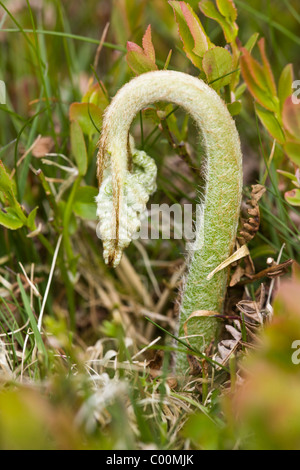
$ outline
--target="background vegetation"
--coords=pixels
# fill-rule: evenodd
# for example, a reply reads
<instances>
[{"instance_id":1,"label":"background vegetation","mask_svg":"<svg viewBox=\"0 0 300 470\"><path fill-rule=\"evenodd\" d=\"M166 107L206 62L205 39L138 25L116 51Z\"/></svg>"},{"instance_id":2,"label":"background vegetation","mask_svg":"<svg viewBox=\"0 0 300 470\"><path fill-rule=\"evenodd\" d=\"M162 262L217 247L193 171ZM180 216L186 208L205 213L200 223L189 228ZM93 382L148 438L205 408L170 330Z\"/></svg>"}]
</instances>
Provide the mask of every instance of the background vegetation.
<instances>
[{"instance_id":1,"label":"background vegetation","mask_svg":"<svg viewBox=\"0 0 300 470\"><path fill-rule=\"evenodd\" d=\"M293 343L300 339L299 209L300 201L300 129L299 106L291 104L292 81L299 78L299 4L293 0L235 0L238 17L232 1L199 1L169 2L162 0L66 1L0 0L0 79L6 83L6 104L0 106L0 446L5 449L300 449L300 366L292 363ZM177 240L136 241L128 248L119 268L112 270L103 265L101 241L96 237L96 148L104 110L117 90L135 74L164 67L200 76L222 96L236 120L243 145L245 184L239 244L247 244L251 255L233 267L222 323L224 332L206 354L222 365L221 369L191 356L192 375L182 382L172 375L173 335L178 314L177 300L185 265L185 242ZM152 203L194 203L203 185L199 147L194 124L182 112L171 105L160 104L142 111L131 128L139 146L156 159L158 167L158 190L152 199ZM260 217L260 226L249 223L248 199Z\"/></svg>"}]
</instances>

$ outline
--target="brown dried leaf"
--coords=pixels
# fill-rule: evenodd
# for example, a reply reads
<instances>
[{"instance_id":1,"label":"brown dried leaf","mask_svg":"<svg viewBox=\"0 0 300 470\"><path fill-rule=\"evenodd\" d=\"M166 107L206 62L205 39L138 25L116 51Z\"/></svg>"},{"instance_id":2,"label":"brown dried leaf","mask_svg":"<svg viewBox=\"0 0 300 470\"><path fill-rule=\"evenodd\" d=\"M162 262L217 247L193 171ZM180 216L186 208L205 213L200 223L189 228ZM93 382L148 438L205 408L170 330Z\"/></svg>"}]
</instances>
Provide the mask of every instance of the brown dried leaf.
<instances>
[{"instance_id":1,"label":"brown dried leaf","mask_svg":"<svg viewBox=\"0 0 300 470\"><path fill-rule=\"evenodd\" d=\"M157 372L161 370L162 367L164 354L163 351L159 350L157 351L155 351L154 357L151 359L149 361L147 365L151 370L150 374L151 374L152 377L156 377L157 376Z\"/></svg>"},{"instance_id":2,"label":"brown dried leaf","mask_svg":"<svg viewBox=\"0 0 300 470\"><path fill-rule=\"evenodd\" d=\"M251 256L249 256L245 258L245 275L248 277L250 277L255 274L255 269L254 264L252 260Z\"/></svg>"},{"instance_id":3,"label":"brown dried leaf","mask_svg":"<svg viewBox=\"0 0 300 470\"><path fill-rule=\"evenodd\" d=\"M239 260L238 264L231 278L230 284L230 287L233 287L238 284L241 280L243 276L252 277L255 273L255 268L251 257L250 254L244 258L244 267L240 264L242 260L243 259Z\"/></svg>"},{"instance_id":4,"label":"brown dried leaf","mask_svg":"<svg viewBox=\"0 0 300 470\"><path fill-rule=\"evenodd\" d=\"M192 355L188 354L187 357L189 363L190 369L189 373L190 375L195 376L202 375L202 368L198 358Z\"/></svg>"},{"instance_id":5,"label":"brown dried leaf","mask_svg":"<svg viewBox=\"0 0 300 470\"><path fill-rule=\"evenodd\" d=\"M247 300L243 300L238 303L237 307L240 312L244 314L246 323L250 322L251 323L255 322L261 325L264 323L264 318L262 312L263 307L265 300L265 288L262 283L260 290L259 296L256 301Z\"/></svg>"},{"instance_id":6,"label":"brown dried leaf","mask_svg":"<svg viewBox=\"0 0 300 470\"><path fill-rule=\"evenodd\" d=\"M247 246L243 245L245 246L240 247L235 253L228 258L210 273L207 277L208 281L209 280L218 272L224 269L228 266L245 257L250 255L249 251Z\"/></svg>"},{"instance_id":7,"label":"brown dried leaf","mask_svg":"<svg viewBox=\"0 0 300 470\"><path fill-rule=\"evenodd\" d=\"M234 340L239 342L242 338L242 334L240 330L241 329L240 322L235 322L235 326L236 324L237 328L231 325L226 325L226 329L231 335L234 339Z\"/></svg>"},{"instance_id":8,"label":"brown dried leaf","mask_svg":"<svg viewBox=\"0 0 300 470\"><path fill-rule=\"evenodd\" d=\"M253 321L258 323L262 325L263 323L263 316L258 307L258 305L256 301L243 300L237 304L237 307L240 312L244 314L246 322L250 321L251 322Z\"/></svg>"},{"instance_id":9,"label":"brown dried leaf","mask_svg":"<svg viewBox=\"0 0 300 470\"><path fill-rule=\"evenodd\" d=\"M172 377L168 377L166 381L167 381L167 383L171 390L175 390L177 388L178 384L177 380L176 378L171 376Z\"/></svg>"},{"instance_id":10,"label":"brown dried leaf","mask_svg":"<svg viewBox=\"0 0 300 470\"><path fill-rule=\"evenodd\" d=\"M41 137L36 143L32 149L32 155L37 158L41 158L52 151L54 147L54 141L52 137L48 136L49 137Z\"/></svg>"},{"instance_id":11,"label":"brown dried leaf","mask_svg":"<svg viewBox=\"0 0 300 470\"><path fill-rule=\"evenodd\" d=\"M232 287L233 287L240 282L241 278L243 277L245 273L245 269L240 265L238 265L236 269L231 278L231 280L229 286Z\"/></svg>"},{"instance_id":12,"label":"brown dried leaf","mask_svg":"<svg viewBox=\"0 0 300 470\"><path fill-rule=\"evenodd\" d=\"M258 202L266 191L266 188L262 185L258 184L256 185L252 185L251 201L253 201L253 205Z\"/></svg>"},{"instance_id":13,"label":"brown dried leaf","mask_svg":"<svg viewBox=\"0 0 300 470\"><path fill-rule=\"evenodd\" d=\"M223 340L218 344L218 354L214 358L215 361L223 365L227 363L231 355L235 352L238 347L240 343L242 338L242 334L240 330L240 322L234 322L237 328L231 325L226 325L226 329L229 334L233 337L233 339Z\"/></svg>"},{"instance_id":14,"label":"brown dried leaf","mask_svg":"<svg viewBox=\"0 0 300 470\"><path fill-rule=\"evenodd\" d=\"M239 242L243 245L249 243L255 236L260 226L260 212L259 208L258 203L261 198L266 191L266 188L260 184L252 186L251 198L248 202L248 211L249 219L243 220L243 224L238 238Z\"/></svg>"},{"instance_id":15,"label":"brown dried leaf","mask_svg":"<svg viewBox=\"0 0 300 470\"><path fill-rule=\"evenodd\" d=\"M289 268L293 265L294 261L294 260L290 259L285 262L268 268L254 275L250 276L249 275L249 280L242 281L241 284L247 284L264 277L268 277L272 279L278 277L282 276L288 272Z\"/></svg>"}]
</instances>

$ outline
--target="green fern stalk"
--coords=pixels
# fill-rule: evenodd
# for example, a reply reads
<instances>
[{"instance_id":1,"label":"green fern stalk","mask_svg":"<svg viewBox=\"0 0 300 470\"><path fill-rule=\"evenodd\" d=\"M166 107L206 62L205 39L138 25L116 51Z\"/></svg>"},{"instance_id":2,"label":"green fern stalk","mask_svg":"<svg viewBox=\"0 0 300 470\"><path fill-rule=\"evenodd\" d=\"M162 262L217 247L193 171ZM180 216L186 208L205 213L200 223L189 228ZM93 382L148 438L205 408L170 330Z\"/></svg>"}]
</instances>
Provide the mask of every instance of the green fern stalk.
<instances>
[{"instance_id":1,"label":"green fern stalk","mask_svg":"<svg viewBox=\"0 0 300 470\"><path fill-rule=\"evenodd\" d=\"M196 121L203 147L206 152L206 187L196 239L189 254L188 270L184 284L180 312L179 337L198 350L203 352L217 334L218 322L213 314L222 312L228 276L228 268L217 272L209 281L207 276L233 253L240 209L242 185L242 157L238 132L225 104L216 92L199 79L183 73L172 71L155 71L138 76L124 86L113 99L105 114L102 133L99 143L98 162L99 195L97 199L100 231L104 246L104 256L107 263L115 266L119 263L123 249L129 244L132 235L139 226L139 216L155 187L156 170L152 159L143 152L137 151L129 134L131 123L138 112L150 104L160 101L171 102L182 107ZM176 360L176 370L179 375L185 375L189 369L189 362L186 354L178 352ZM197 316L192 313L202 311Z\"/></svg>"}]
</instances>

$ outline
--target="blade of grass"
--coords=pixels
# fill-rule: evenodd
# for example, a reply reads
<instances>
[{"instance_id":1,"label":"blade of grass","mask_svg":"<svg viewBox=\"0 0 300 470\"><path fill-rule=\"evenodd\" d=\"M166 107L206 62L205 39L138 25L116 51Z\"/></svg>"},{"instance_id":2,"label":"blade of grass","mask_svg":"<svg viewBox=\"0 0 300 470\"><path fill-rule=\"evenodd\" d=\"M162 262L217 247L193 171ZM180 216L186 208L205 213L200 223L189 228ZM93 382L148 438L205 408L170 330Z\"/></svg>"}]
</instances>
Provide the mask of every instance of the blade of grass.
<instances>
[{"instance_id":1,"label":"blade of grass","mask_svg":"<svg viewBox=\"0 0 300 470\"><path fill-rule=\"evenodd\" d=\"M17 280L20 290L23 303L31 325L34 335L37 347L40 353L42 353L45 361L46 367L48 366L48 354L45 346L40 332L38 326L35 316L31 308L29 300L27 296L23 285L20 278L20 275L18 275Z\"/></svg>"},{"instance_id":2,"label":"blade of grass","mask_svg":"<svg viewBox=\"0 0 300 470\"><path fill-rule=\"evenodd\" d=\"M44 294L43 300L40 312L37 326L38 326L39 331L41 331L43 316L49 292L49 291L53 276L57 258L61 243L62 239L62 234L58 239L53 258L50 271L48 280L46 290Z\"/></svg>"},{"instance_id":3,"label":"blade of grass","mask_svg":"<svg viewBox=\"0 0 300 470\"><path fill-rule=\"evenodd\" d=\"M76 54L74 46L72 40L64 37L63 42L64 50L66 58L69 75L70 80L75 101L79 101L80 97L81 96L77 96L78 92L75 86L74 79L78 72L78 68L76 66L77 63L76 58ZM60 0L56 0L56 5L58 10L58 14L61 25L64 31L71 34L71 30L70 25L67 19L64 8Z\"/></svg>"},{"instance_id":4,"label":"blade of grass","mask_svg":"<svg viewBox=\"0 0 300 470\"><path fill-rule=\"evenodd\" d=\"M202 358L203 359L208 362L214 367L218 366L228 373L230 373L229 369L228 369L224 366L208 357L204 354L198 351L192 347L186 342L172 334L156 323L151 320L150 318L146 317L144 318L162 331L166 334L168 335L184 346L195 355Z\"/></svg>"},{"instance_id":5,"label":"blade of grass","mask_svg":"<svg viewBox=\"0 0 300 470\"><path fill-rule=\"evenodd\" d=\"M296 20L299 24L300 22L300 15L297 11L291 4L289 0L283 0L285 4L289 10L290 12Z\"/></svg>"},{"instance_id":6,"label":"blade of grass","mask_svg":"<svg viewBox=\"0 0 300 470\"><path fill-rule=\"evenodd\" d=\"M25 40L28 44L34 51L34 46L33 44L26 33L29 31L25 31L12 14L7 8L1 0L0 2L0 6L4 9L6 13L17 27L18 29L14 30L20 32L23 34ZM1 31L5 31L5 29L1 29ZM33 30L31 30L31 33L33 33Z\"/></svg>"},{"instance_id":7,"label":"blade of grass","mask_svg":"<svg viewBox=\"0 0 300 470\"><path fill-rule=\"evenodd\" d=\"M300 45L300 37L296 35L290 31L285 27L279 23L271 19L266 15L260 11L258 11L254 8L250 6L248 2L246 3L240 0L235 0L237 5L243 8L254 16L258 18L274 28L282 33L287 37L297 44Z\"/></svg>"},{"instance_id":8,"label":"blade of grass","mask_svg":"<svg viewBox=\"0 0 300 470\"><path fill-rule=\"evenodd\" d=\"M59 37L72 39L93 44L99 45L100 41L99 39L88 38L88 37L64 32L60 31L55 31L43 30L35 29L36 34L40 34L52 36L57 36ZM31 33L35 32L31 29L26 28L26 29L21 28L19 24L18 26L19 29L14 28L10 28L2 29L1 32L12 33L18 33L22 32L27 38L26 33ZM127 53L127 48L119 45L115 45L107 42L103 42L102 45L107 48L120 51L120 52ZM0 6L2 3L0 0Z\"/></svg>"},{"instance_id":9,"label":"blade of grass","mask_svg":"<svg viewBox=\"0 0 300 470\"><path fill-rule=\"evenodd\" d=\"M30 6L29 0L26 0L31 21L33 29L33 33L35 46L35 52L37 60L38 66L38 70L40 78L41 84L41 89L45 93L43 93L46 103L47 113L50 124L52 131L52 136L55 142L57 143L55 128L53 120L53 116L50 110L50 102L51 90L50 86L49 75L47 72L47 67L46 65L47 61L47 57L42 57L42 51L40 47L34 19L31 7ZM45 54L45 48L43 48L44 56Z\"/></svg>"},{"instance_id":10,"label":"blade of grass","mask_svg":"<svg viewBox=\"0 0 300 470\"><path fill-rule=\"evenodd\" d=\"M36 130L37 123L35 119L46 110L43 108L37 111L33 116L28 119L22 127L16 138L15 143L15 167L17 187L17 192L19 200L22 201L25 189L28 170L29 168L28 154L24 161L23 167L20 173L20 176L18 176L18 168L17 164L18 158L18 148L19 142L23 133L27 127L31 124L33 124L31 128L30 133L28 139L28 148L32 144L34 135Z\"/></svg>"}]
</instances>

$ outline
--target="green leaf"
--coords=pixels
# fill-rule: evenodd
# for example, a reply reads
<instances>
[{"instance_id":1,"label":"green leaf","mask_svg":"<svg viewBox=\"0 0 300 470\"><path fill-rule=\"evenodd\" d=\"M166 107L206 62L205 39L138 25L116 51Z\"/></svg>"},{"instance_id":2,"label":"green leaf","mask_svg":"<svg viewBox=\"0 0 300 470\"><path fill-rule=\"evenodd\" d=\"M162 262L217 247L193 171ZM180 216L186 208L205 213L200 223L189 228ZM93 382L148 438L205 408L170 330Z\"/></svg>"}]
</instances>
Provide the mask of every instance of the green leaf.
<instances>
[{"instance_id":1,"label":"green leaf","mask_svg":"<svg viewBox=\"0 0 300 470\"><path fill-rule=\"evenodd\" d=\"M85 187L80 187L77 191L75 195L73 207L74 213L80 217L84 219L91 220L97 220L96 211L96 205L95 198L98 194L98 190L94 187L88 186L83 186Z\"/></svg>"},{"instance_id":2,"label":"green leaf","mask_svg":"<svg viewBox=\"0 0 300 470\"><path fill-rule=\"evenodd\" d=\"M34 222L38 208L37 207L30 213L28 217L24 214L22 207L16 199L15 190L15 186L14 182L10 177L5 168L1 160L0 163L0 200L3 202L4 206L0 211L0 224L12 230L16 230L26 225L32 232L35 228L35 224Z\"/></svg>"},{"instance_id":3,"label":"green leaf","mask_svg":"<svg viewBox=\"0 0 300 470\"><path fill-rule=\"evenodd\" d=\"M300 189L295 189L291 191L285 193L285 198L289 204L290 204L293 206L300 206Z\"/></svg>"},{"instance_id":4,"label":"green leaf","mask_svg":"<svg viewBox=\"0 0 300 470\"><path fill-rule=\"evenodd\" d=\"M300 166L300 143L296 142L288 141L284 146L284 150L287 155L291 161L297 165L299 168Z\"/></svg>"},{"instance_id":5,"label":"green leaf","mask_svg":"<svg viewBox=\"0 0 300 470\"><path fill-rule=\"evenodd\" d=\"M78 169L80 175L85 176L87 169L88 159L85 142L82 130L80 125L78 121L71 121L71 147L72 153L75 159Z\"/></svg>"},{"instance_id":6,"label":"green leaf","mask_svg":"<svg viewBox=\"0 0 300 470\"><path fill-rule=\"evenodd\" d=\"M103 83L101 82L95 84L91 86L83 97L82 99L82 103L89 103L94 105L101 109L103 112L109 104L109 101L107 92Z\"/></svg>"},{"instance_id":7,"label":"green leaf","mask_svg":"<svg viewBox=\"0 0 300 470\"><path fill-rule=\"evenodd\" d=\"M232 116L236 116L236 115L240 114L240 113L242 109L242 103L240 101L236 101L232 103L229 103L227 106L229 111Z\"/></svg>"},{"instance_id":8,"label":"green leaf","mask_svg":"<svg viewBox=\"0 0 300 470\"><path fill-rule=\"evenodd\" d=\"M156 108L150 107L143 109L143 117L145 120L149 120L157 125L160 124L161 120L159 116L158 117L158 112Z\"/></svg>"},{"instance_id":9,"label":"green leaf","mask_svg":"<svg viewBox=\"0 0 300 470\"><path fill-rule=\"evenodd\" d=\"M277 119L271 111L269 111L258 104L256 104L255 108L257 114L263 125L271 135L272 137L282 144L285 142L285 136L280 124Z\"/></svg>"},{"instance_id":10,"label":"green leaf","mask_svg":"<svg viewBox=\"0 0 300 470\"><path fill-rule=\"evenodd\" d=\"M237 15L237 10L234 4L233 0L217 0L217 5L220 12L226 19L228 22L233 23L236 21L238 14Z\"/></svg>"},{"instance_id":11,"label":"green leaf","mask_svg":"<svg viewBox=\"0 0 300 470\"><path fill-rule=\"evenodd\" d=\"M254 33L249 39L246 44L245 47L245 49L251 53L252 50L256 44L259 37L259 33Z\"/></svg>"},{"instance_id":12,"label":"green leaf","mask_svg":"<svg viewBox=\"0 0 300 470\"><path fill-rule=\"evenodd\" d=\"M296 175L292 173L285 171L281 170L277 170L278 173L291 180L295 184L299 186L298 180Z\"/></svg>"},{"instance_id":13,"label":"green leaf","mask_svg":"<svg viewBox=\"0 0 300 470\"><path fill-rule=\"evenodd\" d=\"M1 218L0 219L2 224L8 228L15 229L19 228L27 224L27 218L23 211L22 207L17 200L15 194L15 186L14 182L10 177L6 170L4 164L0 159L0 190L1 200L5 206L2 210Z\"/></svg>"},{"instance_id":14,"label":"green leaf","mask_svg":"<svg viewBox=\"0 0 300 470\"><path fill-rule=\"evenodd\" d=\"M15 213L13 209L9 207L8 207L4 209L0 209L0 224L7 228L11 230L16 230L22 227L24 224Z\"/></svg>"},{"instance_id":15,"label":"green leaf","mask_svg":"<svg viewBox=\"0 0 300 470\"><path fill-rule=\"evenodd\" d=\"M216 47L207 51L204 56L202 66L207 78L209 84L212 84L212 87L217 90L224 86L229 84L233 76L229 75L233 68L233 60L231 55L228 50L220 47Z\"/></svg>"},{"instance_id":16,"label":"green leaf","mask_svg":"<svg viewBox=\"0 0 300 470\"><path fill-rule=\"evenodd\" d=\"M101 109L91 103L72 103L69 112L69 116L71 121L76 121L79 123L83 133L89 136L89 140L95 134L100 132L102 124L103 113Z\"/></svg>"},{"instance_id":17,"label":"green leaf","mask_svg":"<svg viewBox=\"0 0 300 470\"><path fill-rule=\"evenodd\" d=\"M258 258L261 257L267 257L271 255L276 255L276 250L269 245L265 244L259 246L256 248L252 249L250 253L251 257L253 260Z\"/></svg>"},{"instance_id":18,"label":"green leaf","mask_svg":"<svg viewBox=\"0 0 300 470\"><path fill-rule=\"evenodd\" d=\"M279 82L278 91L278 95L281 105L282 109L284 105L284 104L287 99L287 98L291 96L293 92L293 88L292 87L294 79L293 66L292 64L288 64L284 69L281 74Z\"/></svg>"},{"instance_id":19,"label":"green leaf","mask_svg":"<svg viewBox=\"0 0 300 470\"><path fill-rule=\"evenodd\" d=\"M178 27L179 34L183 43L183 49L188 57L195 66L202 70L202 58L207 50L212 46L212 44L205 32L200 20L189 4L182 1L169 1L169 4L172 6Z\"/></svg>"},{"instance_id":20,"label":"green leaf","mask_svg":"<svg viewBox=\"0 0 300 470\"><path fill-rule=\"evenodd\" d=\"M247 87L246 83L243 83L239 86L238 86L235 92L235 96L236 100L239 100L243 95L247 88Z\"/></svg>"},{"instance_id":21,"label":"green leaf","mask_svg":"<svg viewBox=\"0 0 300 470\"><path fill-rule=\"evenodd\" d=\"M158 70L156 63L156 56L155 51L152 40L151 25L149 25L144 35L142 40L143 48L132 42L128 41L127 44L127 53L126 58L128 65L136 75L138 75L152 71Z\"/></svg>"},{"instance_id":22,"label":"green leaf","mask_svg":"<svg viewBox=\"0 0 300 470\"><path fill-rule=\"evenodd\" d=\"M38 208L37 206L36 208L32 210L28 216L27 223L28 228L32 231L34 231L36 229L35 220Z\"/></svg>"},{"instance_id":23,"label":"green leaf","mask_svg":"<svg viewBox=\"0 0 300 470\"><path fill-rule=\"evenodd\" d=\"M8 205L14 206L16 203L15 190L15 186L13 181L10 177L2 161L0 159L0 190L3 194L3 198L1 198L1 199L6 201Z\"/></svg>"}]
</instances>

